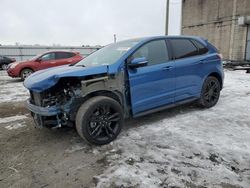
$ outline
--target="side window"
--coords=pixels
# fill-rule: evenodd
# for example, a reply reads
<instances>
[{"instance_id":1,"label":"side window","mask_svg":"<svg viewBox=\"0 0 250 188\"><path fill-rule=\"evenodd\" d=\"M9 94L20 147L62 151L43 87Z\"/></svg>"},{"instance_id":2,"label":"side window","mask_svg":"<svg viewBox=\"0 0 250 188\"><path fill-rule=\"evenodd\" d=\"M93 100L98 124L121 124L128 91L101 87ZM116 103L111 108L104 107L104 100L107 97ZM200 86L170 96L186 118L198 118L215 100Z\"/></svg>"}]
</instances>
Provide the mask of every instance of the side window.
<instances>
[{"instance_id":1,"label":"side window","mask_svg":"<svg viewBox=\"0 0 250 188\"><path fill-rule=\"evenodd\" d=\"M202 55L208 52L208 50L204 45L199 42L195 40L192 40L192 41L198 49L199 53L199 55Z\"/></svg>"},{"instance_id":2,"label":"side window","mask_svg":"<svg viewBox=\"0 0 250 188\"><path fill-rule=\"evenodd\" d=\"M148 65L151 65L163 63L169 60L169 57L165 40L155 40L157 41L153 41L146 44L141 47L132 55L132 59L136 58L145 57L148 61Z\"/></svg>"},{"instance_id":3,"label":"side window","mask_svg":"<svg viewBox=\"0 0 250 188\"><path fill-rule=\"evenodd\" d=\"M41 57L41 59L42 61L53 60L55 59L55 53L48 53L44 55Z\"/></svg>"},{"instance_id":4,"label":"side window","mask_svg":"<svg viewBox=\"0 0 250 188\"><path fill-rule=\"evenodd\" d=\"M70 52L56 52L56 59L61 59L73 57L75 54Z\"/></svg>"},{"instance_id":5,"label":"side window","mask_svg":"<svg viewBox=\"0 0 250 188\"><path fill-rule=\"evenodd\" d=\"M3 60L4 59L3 56L0 56L0 60Z\"/></svg>"},{"instance_id":6,"label":"side window","mask_svg":"<svg viewBox=\"0 0 250 188\"><path fill-rule=\"evenodd\" d=\"M185 58L197 55L199 55L199 54L198 50L190 40L186 39L172 39L170 40L172 45L173 51L175 55L175 57L176 59Z\"/></svg>"}]
</instances>

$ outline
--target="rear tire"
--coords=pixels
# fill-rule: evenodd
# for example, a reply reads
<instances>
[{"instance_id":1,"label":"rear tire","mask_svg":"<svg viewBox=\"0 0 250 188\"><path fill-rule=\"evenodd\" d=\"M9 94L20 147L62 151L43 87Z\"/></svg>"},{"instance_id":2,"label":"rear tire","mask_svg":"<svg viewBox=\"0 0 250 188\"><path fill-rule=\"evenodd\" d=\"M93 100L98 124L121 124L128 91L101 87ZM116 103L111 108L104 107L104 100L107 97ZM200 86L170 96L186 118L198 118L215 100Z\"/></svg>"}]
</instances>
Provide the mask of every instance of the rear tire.
<instances>
[{"instance_id":1,"label":"rear tire","mask_svg":"<svg viewBox=\"0 0 250 188\"><path fill-rule=\"evenodd\" d=\"M212 107L217 104L218 101L220 96L220 92L221 88L219 80L216 77L210 76L208 77L207 77L203 84L201 95L199 102L200 106L204 108L208 108Z\"/></svg>"},{"instance_id":2,"label":"rear tire","mask_svg":"<svg viewBox=\"0 0 250 188\"><path fill-rule=\"evenodd\" d=\"M78 133L83 139L89 143L98 145L102 145L107 144L114 140L118 135L122 129L123 121L123 111L121 105L115 100L111 98L103 96L97 96L88 100L84 103L82 105L79 109L76 116L76 129Z\"/></svg>"},{"instance_id":3,"label":"rear tire","mask_svg":"<svg viewBox=\"0 0 250 188\"><path fill-rule=\"evenodd\" d=\"M26 68L22 70L20 75L22 80L24 81L24 80L34 72L32 69Z\"/></svg>"}]
</instances>

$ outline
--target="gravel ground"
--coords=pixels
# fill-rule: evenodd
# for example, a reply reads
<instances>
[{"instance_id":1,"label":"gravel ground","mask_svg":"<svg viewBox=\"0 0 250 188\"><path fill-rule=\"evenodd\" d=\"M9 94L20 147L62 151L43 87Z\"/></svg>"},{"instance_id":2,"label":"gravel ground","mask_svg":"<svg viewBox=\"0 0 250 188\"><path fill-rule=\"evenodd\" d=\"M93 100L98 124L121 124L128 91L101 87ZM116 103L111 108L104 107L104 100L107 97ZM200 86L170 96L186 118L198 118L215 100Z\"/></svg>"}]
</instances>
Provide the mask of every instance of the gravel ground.
<instances>
[{"instance_id":1,"label":"gravel ground","mask_svg":"<svg viewBox=\"0 0 250 188\"><path fill-rule=\"evenodd\" d=\"M28 96L28 92L23 88L21 80L8 78L4 71L0 71L0 183L0 187L124 187L221 187L226 188L239 187L250 188L250 75L240 71L234 72L226 71L225 85L219 103L211 109L200 109L194 105L186 105L132 120L127 120L120 136L111 144L100 147L88 145L81 140L74 129L49 130L45 129L35 129L29 113L24 106L24 101Z\"/></svg>"}]
</instances>

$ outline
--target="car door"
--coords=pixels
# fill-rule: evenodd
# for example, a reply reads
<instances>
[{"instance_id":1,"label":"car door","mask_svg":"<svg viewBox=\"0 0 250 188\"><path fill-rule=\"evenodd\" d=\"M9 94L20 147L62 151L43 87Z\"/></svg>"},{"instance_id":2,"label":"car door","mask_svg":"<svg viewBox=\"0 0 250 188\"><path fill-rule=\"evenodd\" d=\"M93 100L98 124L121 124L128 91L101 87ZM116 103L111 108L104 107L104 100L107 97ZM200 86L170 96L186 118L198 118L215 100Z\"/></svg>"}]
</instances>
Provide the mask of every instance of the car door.
<instances>
[{"instance_id":1,"label":"car door","mask_svg":"<svg viewBox=\"0 0 250 188\"><path fill-rule=\"evenodd\" d=\"M72 57L76 54L69 52L57 52L55 53L56 57L56 65L59 66L73 63L73 59Z\"/></svg>"},{"instance_id":2,"label":"car door","mask_svg":"<svg viewBox=\"0 0 250 188\"><path fill-rule=\"evenodd\" d=\"M128 68L128 73L130 89L130 93L133 116L141 112L156 108L164 105L173 103L174 101L175 85L174 70L174 62L170 58L165 40L155 40L145 44L134 52L127 61L137 58L146 58L148 62L147 66L136 68Z\"/></svg>"},{"instance_id":3,"label":"car door","mask_svg":"<svg viewBox=\"0 0 250 188\"><path fill-rule=\"evenodd\" d=\"M39 58L40 60L38 67L38 70L40 70L56 66L55 53L56 52L50 52L48 53L47 53L43 55Z\"/></svg>"},{"instance_id":4,"label":"car door","mask_svg":"<svg viewBox=\"0 0 250 188\"><path fill-rule=\"evenodd\" d=\"M199 55L199 51L198 49L190 39L182 38L174 38L168 40L170 41L175 58L175 63L176 85L176 89L175 100L176 102L188 99L190 98L199 97L200 93L200 87L202 82L202 78L201 74L202 70L202 66L200 66L204 63L205 57L201 55Z\"/></svg>"}]
</instances>

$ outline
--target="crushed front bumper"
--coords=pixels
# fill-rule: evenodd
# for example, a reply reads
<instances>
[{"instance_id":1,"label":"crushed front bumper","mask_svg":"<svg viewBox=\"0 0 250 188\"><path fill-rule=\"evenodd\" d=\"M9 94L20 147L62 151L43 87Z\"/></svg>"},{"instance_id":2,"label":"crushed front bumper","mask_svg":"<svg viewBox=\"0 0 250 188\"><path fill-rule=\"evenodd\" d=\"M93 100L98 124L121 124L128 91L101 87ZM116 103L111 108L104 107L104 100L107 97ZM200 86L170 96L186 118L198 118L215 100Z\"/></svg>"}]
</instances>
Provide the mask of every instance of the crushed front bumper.
<instances>
[{"instance_id":1,"label":"crushed front bumper","mask_svg":"<svg viewBox=\"0 0 250 188\"><path fill-rule=\"evenodd\" d=\"M44 127L44 126L52 128L61 127L61 123L62 123L61 119L59 119L59 115L62 114L62 111L60 107L58 106L42 107L31 103L29 98L26 102L26 107L30 110L33 117L35 123L35 127L40 128Z\"/></svg>"},{"instance_id":2,"label":"crushed front bumper","mask_svg":"<svg viewBox=\"0 0 250 188\"><path fill-rule=\"evenodd\" d=\"M53 116L57 115L61 113L61 109L57 106L43 107L32 104L31 103L29 98L26 102L26 105L29 110L35 114L42 116Z\"/></svg>"}]
</instances>

